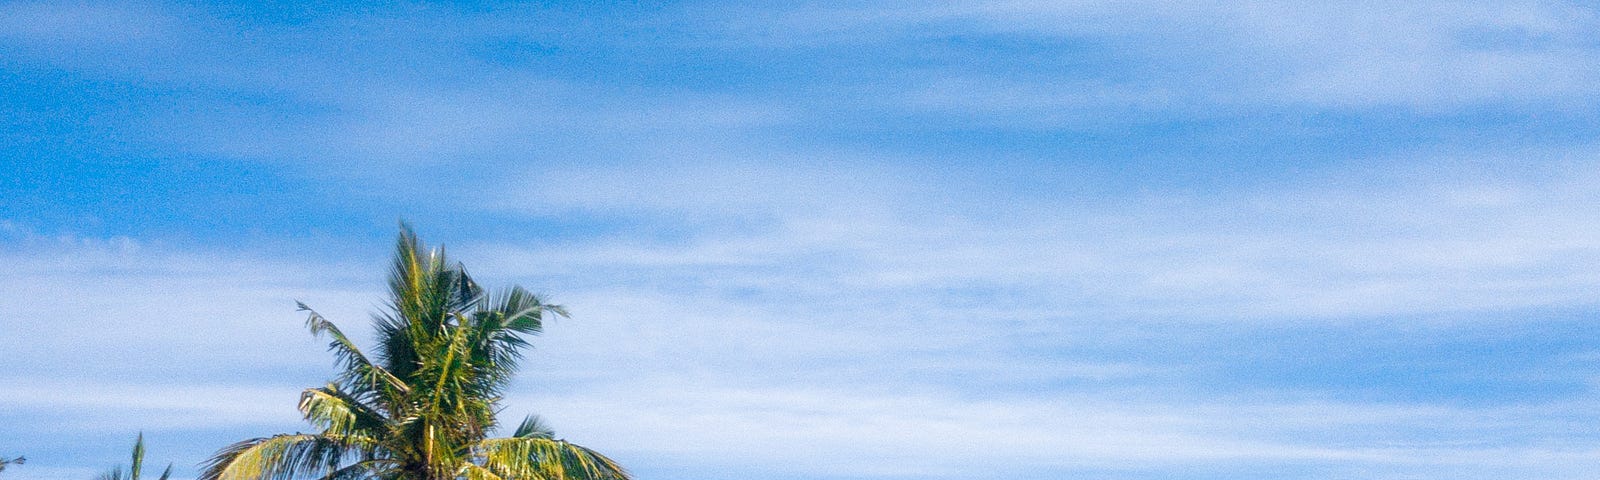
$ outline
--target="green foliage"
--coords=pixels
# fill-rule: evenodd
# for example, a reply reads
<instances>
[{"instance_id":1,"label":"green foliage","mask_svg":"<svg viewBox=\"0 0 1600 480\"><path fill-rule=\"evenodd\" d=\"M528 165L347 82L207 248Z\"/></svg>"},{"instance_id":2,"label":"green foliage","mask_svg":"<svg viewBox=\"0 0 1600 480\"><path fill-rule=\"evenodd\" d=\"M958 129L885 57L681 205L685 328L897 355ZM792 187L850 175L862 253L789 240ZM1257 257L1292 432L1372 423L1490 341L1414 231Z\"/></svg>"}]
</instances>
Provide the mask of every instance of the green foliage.
<instances>
[{"instance_id":1,"label":"green foliage","mask_svg":"<svg viewBox=\"0 0 1600 480\"><path fill-rule=\"evenodd\" d=\"M119 467L115 467L108 472L99 476L96 480L141 480L145 450L141 432L137 437L132 452L131 466L126 472ZM168 480L172 472L172 464L169 464L158 478L158 480Z\"/></svg>"},{"instance_id":2,"label":"green foliage","mask_svg":"<svg viewBox=\"0 0 1600 480\"><path fill-rule=\"evenodd\" d=\"M540 334L546 315L567 316L566 311L517 286L500 292L485 292L460 265L449 262L442 249L426 250L408 226L402 224L389 277L390 300L385 311L373 317L378 339L374 355L368 356L333 323L302 303L298 308L308 313L307 328L315 335L326 338L342 371L326 386L304 390L298 408L319 433L278 435L242 441L221 450L203 466L201 480L288 480L300 478L335 480L515 480L629 480L628 474L615 462L598 453L560 439L536 417L528 417L509 438L487 438L497 428L498 401L516 371L527 336Z\"/></svg>"}]
</instances>

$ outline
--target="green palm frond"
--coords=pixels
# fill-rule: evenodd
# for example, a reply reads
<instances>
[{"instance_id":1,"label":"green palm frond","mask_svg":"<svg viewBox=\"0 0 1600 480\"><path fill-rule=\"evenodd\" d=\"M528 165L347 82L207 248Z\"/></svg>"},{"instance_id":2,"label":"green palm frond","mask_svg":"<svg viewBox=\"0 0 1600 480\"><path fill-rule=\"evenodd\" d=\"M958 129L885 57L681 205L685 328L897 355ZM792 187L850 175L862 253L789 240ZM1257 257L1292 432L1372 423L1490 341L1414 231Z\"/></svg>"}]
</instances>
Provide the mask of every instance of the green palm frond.
<instances>
[{"instance_id":1,"label":"green palm frond","mask_svg":"<svg viewBox=\"0 0 1600 480\"><path fill-rule=\"evenodd\" d=\"M325 387L305 390L302 395L299 407L307 421L322 429L324 433L339 436L358 436L377 437L386 427L389 421L382 413L374 410L349 394L339 390L336 385L330 384Z\"/></svg>"},{"instance_id":2,"label":"green palm frond","mask_svg":"<svg viewBox=\"0 0 1600 480\"><path fill-rule=\"evenodd\" d=\"M204 464L201 478L223 480L288 480L303 476L338 470L339 464L351 457L372 453L375 447L369 439L358 437L346 437L310 434L287 434L241 441L225 448Z\"/></svg>"},{"instance_id":3,"label":"green palm frond","mask_svg":"<svg viewBox=\"0 0 1600 480\"><path fill-rule=\"evenodd\" d=\"M503 292L483 297L477 304L472 316L475 336L472 340L475 363L485 370L485 388L497 391L506 385L517 368L524 348L530 346L524 336L542 334L545 313L564 317L568 314L562 306L547 304L539 297L519 287L514 287Z\"/></svg>"},{"instance_id":4,"label":"green palm frond","mask_svg":"<svg viewBox=\"0 0 1600 480\"><path fill-rule=\"evenodd\" d=\"M386 389L406 390L406 384L383 368L372 363L361 351L336 325L302 302L297 302L298 310L308 312L307 327L314 336L328 335L332 340L329 344L329 349L335 352L336 359L343 365L346 382L366 392L377 392Z\"/></svg>"},{"instance_id":5,"label":"green palm frond","mask_svg":"<svg viewBox=\"0 0 1600 480\"><path fill-rule=\"evenodd\" d=\"M485 468L505 478L538 478L554 480L624 480L630 478L625 470L613 460L595 451L562 440L534 437L512 437L485 440L479 443L478 450Z\"/></svg>"},{"instance_id":6,"label":"green palm frond","mask_svg":"<svg viewBox=\"0 0 1600 480\"><path fill-rule=\"evenodd\" d=\"M511 437L526 438L538 438L549 439L553 438L555 434L551 428L537 415L528 415L514 432Z\"/></svg>"},{"instance_id":7,"label":"green palm frond","mask_svg":"<svg viewBox=\"0 0 1600 480\"><path fill-rule=\"evenodd\" d=\"M131 480L139 480L142 470L142 465L145 452L141 431L136 438L136 442L133 448L130 475Z\"/></svg>"},{"instance_id":8,"label":"green palm frond","mask_svg":"<svg viewBox=\"0 0 1600 480\"><path fill-rule=\"evenodd\" d=\"M505 478L483 467L472 463L463 463L457 477L466 480L503 480Z\"/></svg>"}]
</instances>

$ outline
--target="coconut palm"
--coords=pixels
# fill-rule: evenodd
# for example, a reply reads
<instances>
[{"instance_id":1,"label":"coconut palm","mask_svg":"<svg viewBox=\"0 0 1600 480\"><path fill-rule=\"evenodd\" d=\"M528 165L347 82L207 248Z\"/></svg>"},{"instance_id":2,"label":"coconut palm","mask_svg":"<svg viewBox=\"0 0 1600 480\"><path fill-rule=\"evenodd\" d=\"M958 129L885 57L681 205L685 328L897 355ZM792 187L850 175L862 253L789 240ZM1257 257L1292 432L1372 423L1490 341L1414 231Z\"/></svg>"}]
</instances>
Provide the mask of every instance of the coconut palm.
<instances>
[{"instance_id":1,"label":"coconut palm","mask_svg":"<svg viewBox=\"0 0 1600 480\"><path fill-rule=\"evenodd\" d=\"M427 250L408 226L402 223L389 279L390 299L385 312L374 315L377 343L371 356L361 350L336 325L302 303L299 310L308 312L307 326L314 335L328 338L342 372L325 387L304 390L298 405L305 419L320 431L313 433L282 434L242 441L225 448L203 465L202 480L288 480L300 478L335 480L515 480L628 480L628 474L614 461L592 450L559 439L535 416L528 417L506 438L487 438L497 426L498 401L516 369L527 337L539 334L546 315L566 316L566 311L519 287L488 294L459 265L448 261L442 248Z\"/></svg>"},{"instance_id":2,"label":"coconut palm","mask_svg":"<svg viewBox=\"0 0 1600 480\"><path fill-rule=\"evenodd\" d=\"M125 472L119 467L115 467L109 472L98 477L97 480L139 480L141 477L145 450L141 432L137 437L132 452L132 461L129 469ZM172 472L172 464L169 464L157 480L168 480Z\"/></svg>"}]
</instances>

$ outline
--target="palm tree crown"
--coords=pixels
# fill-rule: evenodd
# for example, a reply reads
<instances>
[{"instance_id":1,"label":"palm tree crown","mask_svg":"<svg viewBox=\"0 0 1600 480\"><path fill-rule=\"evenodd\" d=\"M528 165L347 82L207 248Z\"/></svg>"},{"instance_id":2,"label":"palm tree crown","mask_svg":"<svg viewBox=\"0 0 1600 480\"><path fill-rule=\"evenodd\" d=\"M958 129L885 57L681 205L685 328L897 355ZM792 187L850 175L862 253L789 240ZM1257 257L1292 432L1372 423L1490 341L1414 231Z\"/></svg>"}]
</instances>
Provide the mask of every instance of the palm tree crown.
<instances>
[{"instance_id":1,"label":"palm tree crown","mask_svg":"<svg viewBox=\"0 0 1600 480\"><path fill-rule=\"evenodd\" d=\"M304 390L298 407L319 433L277 435L241 441L220 451L204 465L201 480L289 480L298 478L400 480L500 480L529 479L628 480L628 474L612 460L592 450L557 439L536 417L529 417L507 438L486 438L496 428L497 403L515 371L527 336L540 334L545 315L567 316L561 306L548 304L519 286L488 294L469 277L461 265L448 262L442 248L426 250L408 226L402 225L389 278L390 300L385 311L373 316L378 340L373 356L362 352L337 326L303 304L298 307L308 313L307 326L314 335L328 337L342 373L326 386Z\"/></svg>"}]
</instances>

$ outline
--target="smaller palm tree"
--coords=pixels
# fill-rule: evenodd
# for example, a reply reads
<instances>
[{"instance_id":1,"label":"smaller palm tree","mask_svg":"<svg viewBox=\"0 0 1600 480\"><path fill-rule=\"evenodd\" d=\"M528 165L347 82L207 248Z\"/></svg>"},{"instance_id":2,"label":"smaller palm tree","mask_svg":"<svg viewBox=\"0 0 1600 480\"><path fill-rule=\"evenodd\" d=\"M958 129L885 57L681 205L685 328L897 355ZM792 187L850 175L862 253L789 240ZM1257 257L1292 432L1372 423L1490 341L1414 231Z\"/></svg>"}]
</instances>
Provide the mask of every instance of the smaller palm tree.
<instances>
[{"instance_id":1,"label":"smaller palm tree","mask_svg":"<svg viewBox=\"0 0 1600 480\"><path fill-rule=\"evenodd\" d=\"M327 386L303 391L298 409L321 432L276 435L241 441L223 449L202 466L201 480L631 480L631 476L616 462L593 450L559 439L536 417L529 417L509 437L489 438L499 425L495 416L529 337L540 334L549 315L566 317L566 311L519 287L492 293L479 286L459 263L448 261L442 248L428 249L403 222L389 282L392 296L388 311L374 315L378 343L369 357L335 325L302 303L298 308L308 312L307 326L313 335L331 337L330 347L344 371Z\"/></svg>"},{"instance_id":2,"label":"smaller palm tree","mask_svg":"<svg viewBox=\"0 0 1600 480\"><path fill-rule=\"evenodd\" d=\"M125 472L119 467L115 467L110 471L96 478L99 480L140 480L141 476L145 450L141 432L136 439L132 452L132 462L129 470ZM168 480L172 471L172 464L169 464L157 480Z\"/></svg>"}]
</instances>

